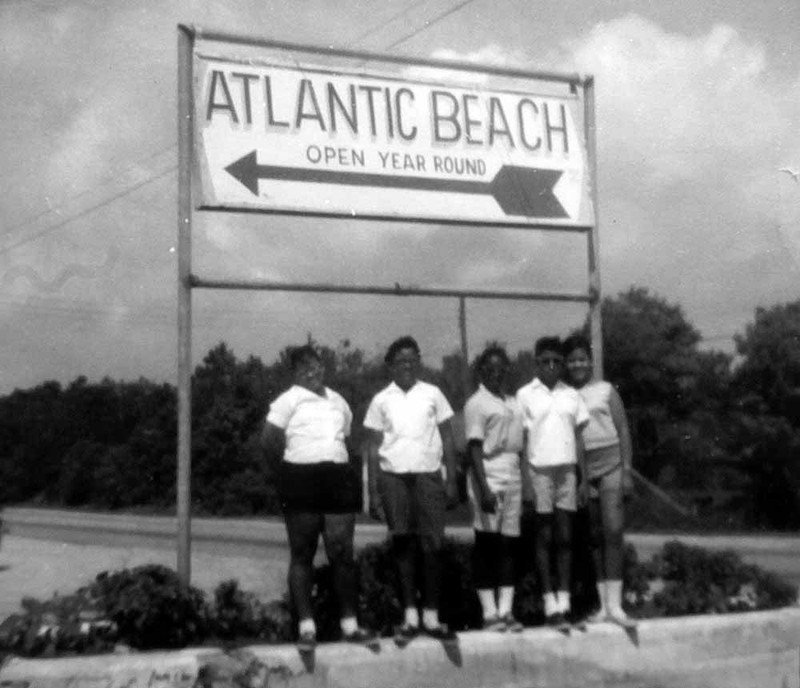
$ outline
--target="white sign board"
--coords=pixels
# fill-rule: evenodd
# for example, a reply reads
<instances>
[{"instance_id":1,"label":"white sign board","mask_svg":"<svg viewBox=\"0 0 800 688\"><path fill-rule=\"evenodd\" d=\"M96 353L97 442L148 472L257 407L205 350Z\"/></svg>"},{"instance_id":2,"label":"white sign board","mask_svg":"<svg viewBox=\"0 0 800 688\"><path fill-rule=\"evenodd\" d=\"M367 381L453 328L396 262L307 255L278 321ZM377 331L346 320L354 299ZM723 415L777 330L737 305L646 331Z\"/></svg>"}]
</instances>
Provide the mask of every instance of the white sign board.
<instances>
[{"instance_id":1,"label":"white sign board","mask_svg":"<svg viewBox=\"0 0 800 688\"><path fill-rule=\"evenodd\" d=\"M200 174L198 207L204 208L501 225L585 225L593 222L580 101L575 95L541 95L541 85L531 80L495 91L490 85L491 78L476 71L468 85L461 75L426 80L403 73L327 70L317 64L285 64L195 55L195 152Z\"/></svg>"}]
</instances>

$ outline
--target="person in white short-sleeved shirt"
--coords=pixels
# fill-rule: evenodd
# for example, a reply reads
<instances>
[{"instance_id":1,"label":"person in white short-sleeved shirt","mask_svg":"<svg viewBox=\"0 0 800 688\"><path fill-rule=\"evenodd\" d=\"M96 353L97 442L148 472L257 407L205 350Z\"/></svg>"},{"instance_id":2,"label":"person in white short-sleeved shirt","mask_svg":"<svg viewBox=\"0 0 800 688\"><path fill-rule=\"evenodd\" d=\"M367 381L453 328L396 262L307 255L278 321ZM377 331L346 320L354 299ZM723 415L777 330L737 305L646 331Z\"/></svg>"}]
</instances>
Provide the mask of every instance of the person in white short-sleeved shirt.
<instances>
[{"instance_id":1,"label":"person in white short-sleeved shirt","mask_svg":"<svg viewBox=\"0 0 800 688\"><path fill-rule=\"evenodd\" d=\"M324 387L324 395L317 394L300 385L294 385L271 404L266 421L284 430L286 440L286 445L283 460L295 464L309 464L327 461L335 463L348 463L348 454L344 439L350 435L352 413L345 399L332 389Z\"/></svg>"},{"instance_id":2,"label":"person in white short-sleeved shirt","mask_svg":"<svg viewBox=\"0 0 800 688\"><path fill-rule=\"evenodd\" d=\"M522 408L526 432L526 460L523 464L523 480L530 481L535 500L539 523L536 532L536 567L544 592L545 615L549 624L560 625L571 615L570 587L572 559L572 515L577 505L576 467L582 455L583 447L580 430L589 420L588 410L577 391L561 382L564 360L561 341L556 337L543 337L535 343L536 378L518 390L516 398ZM556 547L557 581L554 589L551 573L550 551L554 542Z\"/></svg>"},{"instance_id":3,"label":"person in white short-sleeved shirt","mask_svg":"<svg viewBox=\"0 0 800 688\"><path fill-rule=\"evenodd\" d=\"M454 411L438 387L417 379L420 362L420 348L413 338L406 336L395 341L388 348L385 359L394 380L372 399L364 419L364 426L370 433L368 450L370 513L375 519L385 519L389 528L401 586L404 620L396 633L405 641L420 631L416 576L417 549L421 549L423 566L422 607L422 626L429 635L439 638L451 635L449 629L440 623L438 611L441 581L441 553L444 536L445 509L457 504L456 465L450 421ZM441 476L444 462L446 480Z\"/></svg>"},{"instance_id":4,"label":"person in white short-sleeved shirt","mask_svg":"<svg viewBox=\"0 0 800 688\"><path fill-rule=\"evenodd\" d=\"M371 642L374 636L357 625L357 592L355 588L353 538L356 511L360 509L361 481L351 465L345 440L351 432L352 412L343 397L323 384L323 367L319 356L312 346L301 346L290 351L290 362L295 384L272 402L266 417L262 443L274 455L283 454L277 470L279 493L290 546L289 584L291 596L298 618L298 646L308 651L316 644L316 626L314 621L312 595L314 554L321 534L333 571L334 585L341 610L340 624L343 638L351 642Z\"/></svg>"},{"instance_id":5,"label":"person in white short-sleeved shirt","mask_svg":"<svg viewBox=\"0 0 800 688\"><path fill-rule=\"evenodd\" d=\"M443 446L439 425L453 417L452 408L439 388L418 379L406 392L394 381L376 395L371 402L364 419L365 427L382 433L382 441L378 450L381 470L393 473L437 472L442 468Z\"/></svg>"},{"instance_id":6,"label":"person in white short-sleeved shirt","mask_svg":"<svg viewBox=\"0 0 800 688\"><path fill-rule=\"evenodd\" d=\"M472 570L482 610L484 628L502 631L521 631L523 626L513 618L515 548L520 532L522 495L520 453L523 447L523 423L522 412L515 398L504 393L504 387L510 363L504 348L491 346L482 353L476 364L481 383L478 389L467 401L464 408L465 430L471 470L468 486L473 513L474 540Z\"/></svg>"}]
</instances>

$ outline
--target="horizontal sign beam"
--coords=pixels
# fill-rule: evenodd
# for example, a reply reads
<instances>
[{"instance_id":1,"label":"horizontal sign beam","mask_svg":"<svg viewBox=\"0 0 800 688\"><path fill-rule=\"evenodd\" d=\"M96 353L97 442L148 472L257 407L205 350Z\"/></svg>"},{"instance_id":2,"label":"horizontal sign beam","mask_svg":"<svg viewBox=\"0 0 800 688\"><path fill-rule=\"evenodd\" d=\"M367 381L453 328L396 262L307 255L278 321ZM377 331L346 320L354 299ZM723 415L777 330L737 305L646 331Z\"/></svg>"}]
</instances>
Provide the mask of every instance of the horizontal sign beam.
<instances>
[{"instance_id":1,"label":"horizontal sign beam","mask_svg":"<svg viewBox=\"0 0 800 688\"><path fill-rule=\"evenodd\" d=\"M340 285L325 283L293 283L262 280L207 279L192 275L189 282L191 288L242 290L283 291L375 295L413 297L461 297L478 299L531 300L592 303L595 299L591 292L582 293L552 292L531 292L500 290L484 290L411 286L405 287L397 283L393 286Z\"/></svg>"}]
</instances>

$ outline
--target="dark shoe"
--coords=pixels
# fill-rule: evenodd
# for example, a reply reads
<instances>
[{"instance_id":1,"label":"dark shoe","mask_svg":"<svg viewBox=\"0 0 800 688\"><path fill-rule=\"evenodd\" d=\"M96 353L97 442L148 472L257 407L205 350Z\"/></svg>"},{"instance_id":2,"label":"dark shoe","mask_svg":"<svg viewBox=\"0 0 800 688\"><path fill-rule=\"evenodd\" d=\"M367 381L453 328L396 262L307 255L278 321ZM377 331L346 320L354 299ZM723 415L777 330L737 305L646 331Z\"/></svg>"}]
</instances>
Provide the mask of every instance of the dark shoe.
<instances>
[{"instance_id":1,"label":"dark shoe","mask_svg":"<svg viewBox=\"0 0 800 688\"><path fill-rule=\"evenodd\" d=\"M512 614L507 614L500 620L504 625L506 631L513 633L518 633L522 631L524 627L522 623L515 619Z\"/></svg>"},{"instance_id":2,"label":"dark shoe","mask_svg":"<svg viewBox=\"0 0 800 688\"><path fill-rule=\"evenodd\" d=\"M312 652L315 648L317 643L316 634L310 631L307 631L299 634L297 642L297 647L300 652Z\"/></svg>"},{"instance_id":3,"label":"dark shoe","mask_svg":"<svg viewBox=\"0 0 800 688\"><path fill-rule=\"evenodd\" d=\"M354 644L373 645L379 642L377 636L372 632L366 629L358 627L351 633L342 635L343 641Z\"/></svg>"},{"instance_id":4,"label":"dark shoe","mask_svg":"<svg viewBox=\"0 0 800 688\"><path fill-rule=\"evenodd\" d=\"M499 632L505 632L507 628L506 621L495 616L494 617L490 617L484 620L483 625L483 630Z\"/></svg>"},{"instance_id":5,"label":"dark shoe","mask_svg":"<svg viewBox=\"0 0 800 688\"><path fill-rule=\"evenodd\" d=\"M403 624L395 628L394 635L395 641L399 644L406 644L412 640L418 635L420 631L419 627L406 623Z\"/></svg>"},{"instance_id":6,"label":"dark shoe","mask_svg":"<svg viewBox=\"0 0 800 688\"><path fill-rule=\"evenodd\" d=\"M546 624L551 627L565 634L569 633L571 626L563 613L558 612L546 617Z\"/></svg>"},{"instance_id":7,"label":"dark shoe","mask_svg":"<svg viewBox=\"0 0 800 688\"><path fill-rule=\"evenodd\" d=\"M456 639L456 634L445 624L440 624L438 626L424 629L426 635L434 639L442 641L450 641Z\"/></svg>"}]
</instances>

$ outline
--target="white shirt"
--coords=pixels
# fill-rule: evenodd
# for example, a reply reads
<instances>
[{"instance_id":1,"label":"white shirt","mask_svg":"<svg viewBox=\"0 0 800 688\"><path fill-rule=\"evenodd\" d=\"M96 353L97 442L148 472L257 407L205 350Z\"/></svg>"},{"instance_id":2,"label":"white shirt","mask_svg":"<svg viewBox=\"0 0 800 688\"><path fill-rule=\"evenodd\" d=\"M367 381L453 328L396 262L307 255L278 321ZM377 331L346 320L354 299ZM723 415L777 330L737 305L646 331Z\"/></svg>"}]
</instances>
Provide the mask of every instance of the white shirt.
<instances>
[{"instance_id":1,"label":"white shirt","mask_svg":"<svg viewBox=\"0 0 800 688\"><path fill-rule=\"evenodd\" d=\"M352 418L352 413L347 403L341 395L326 387L325 396L321 396L299 385L295 385L272 401L266 421L284 430L286 439L284 461L296 464L310 464L328 461L336 463L348 463L348 454L344 440L350 433Z\"/></svg>"},{"instance_id":2,"label":"white shirt","mask_svg":"<svg viewBox=\"0 0 800 688\"><path fill-rule=\"evenodd\" d=\"M482 442L484 471L490 484L494 481L516 480L520 477L519 453L522 449L524 432L522 410L514 397L506 395L502 397L496 396L481 384L476 392L467 401L464 409L466 441L477 440Z\"/></svg>"},{"instance_id":3,"label":"white shirt","mask_svg":"<svg viewBox=\"0 0 800 688\"><path fill-rule=\"evenodd\" d=\"M525 427L528 433L527 458L531 465L537 467L545 467L577 463L577 453L575 430L589 422L589 414L585 404L576 390L560 381L551 390L536 377L532 382L519 389L516 397L522 409Z\"/></svg>"},{"instance_id":4,"label":"white shirt","mask_svg":"<svg viewBox=\"0 0 800 688\"><path fill-rule=\"evenodd\" d=\"M374 396L364 418L364 427L383 433L382 442L379 449L381 469L392 473L429 472L440 470L443 453L442 441L438 426L453 416L452 408L439 388L423 381L417 381L406 393L394 381Z\"/></svg>"},{"instance_id":5,"label":"white shirt","mask_svg":"<svg viewBox=\"0 0 800 688\"><path fill-rule=\"evenodd\" d=\"M619 444L619 435L610 409L610 398L613 391L612 385L608 381L599 380L589 382L578 390L586 405L590 415L590 421L583 429L583 437L586 449L596 449L608 447Z\"/></svg>"}]
</instances>

